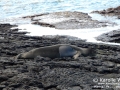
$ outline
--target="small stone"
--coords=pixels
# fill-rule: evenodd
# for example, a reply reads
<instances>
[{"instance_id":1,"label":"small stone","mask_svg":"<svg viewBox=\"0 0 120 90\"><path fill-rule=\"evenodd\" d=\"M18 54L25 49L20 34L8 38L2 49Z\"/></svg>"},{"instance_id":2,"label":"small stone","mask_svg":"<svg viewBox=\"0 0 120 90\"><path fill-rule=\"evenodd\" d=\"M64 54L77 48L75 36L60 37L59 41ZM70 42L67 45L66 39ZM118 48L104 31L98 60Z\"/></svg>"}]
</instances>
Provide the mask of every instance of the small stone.
<instances>
[{"instance_id":1,"label":"small stone","mask_svg":"<svg viewBox=\"0 0 120 90\"><path fill-rule=\"evenodd\" d=\"M0 76L0 82L2 82L8 80L8 77L6 76Z\"/></svg>"},{"instance_id":2,"label":"small stone","mask_svg":"<svg viewBox=\"0 0 120 90\"><path fill-rule=\"evenodd\" d=\"M118 73L119 69L115 68L107 68L104 66L97 68L97 70L98 72L103 74L108 73Z\"/></svg>"},{"instance_id":3,"label":"small stone","mask_svg":"<svg viewBox=\"0 0 120 90\"><path fill-rule=\"evenodd\" d=\"M112 62L106 61L108 62L103 62L104 65L109 68L112 68L116 65Z\"/></svg>"},{"instance_id":4,"label":"small stone","mask_svg":"<svg viewBox=\"0 0 120 90\"><path fill-rule=\"evenodd\" d=\"M120 68L120 64L115 65L119 68Z\"/></svg>"},{"instance_id":5,"label":"small stone","mask_svg":"<svg viewBox=\"0 0 120 90\"><path fill-rule=\"evenodd\" d=\"M4 85L0 85L0 90L1 90L7 86Z\"/></svg>"},{"instance_id":6,"label":"small stone","mask_svg":"<svg viewBox=\"0 0 120 90\"><path fill-rule=\"evenodd\" d=\"M78 86L75 86L70 89L71 90L80 90L82 89Z\"/></svg>"},{"instance_id":7,"label":"small stone","mask_svg":"<svg viewBox=\"0 0 120 90\"><path fill-rule=\"evenodd\" d=\"M10 85L10 87L12 87L17 88L21 86L23 84L17 83L15 84Z\"/></svg>"},{"instance_id":8,"label":"small stone","mask_svg":"<svg viewBox=\"0 0 120 90\"><path fill-rule=\"evenodd\" d=\"M97 62L93 62L92 65L95 66L102 66L102 62L98 61Z\"/></svg>"}]
</instances>

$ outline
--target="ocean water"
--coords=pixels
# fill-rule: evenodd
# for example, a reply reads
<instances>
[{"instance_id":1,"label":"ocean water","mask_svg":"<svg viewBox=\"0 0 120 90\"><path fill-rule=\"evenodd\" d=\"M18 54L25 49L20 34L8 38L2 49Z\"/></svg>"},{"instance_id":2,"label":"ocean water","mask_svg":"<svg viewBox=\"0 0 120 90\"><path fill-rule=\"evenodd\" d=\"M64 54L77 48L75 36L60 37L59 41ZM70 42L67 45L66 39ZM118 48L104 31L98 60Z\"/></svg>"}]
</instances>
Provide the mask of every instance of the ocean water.
<instances>
[{"instance_id":1,"label":"ocean water","mask_svg":"<svg viewBox=\"0 0 120 90\"><path fill-rule=\"evenodd\" d=\"M89 13L90 12L96 10L101 10L111 7L115 7L120 5L120 0L103 0L105 1L97 0L0 0L0 20L11 18L24 16L29 15L37 14L42 13L52 12L61 11L80 11Z\"/></svg>"},{"instance_id":2,"label":"ocean water","mask_svg":"<svg viewBox=\"0 0 120 90\"><path fill-rule=\"evenodd\" d=\"M104 17L99 15L93 14L91 14L89 13L95 10L101 10L113 7L116 7L120 5L120 0L103 0L105 1L97 0L0 0L0 23L5 23L9 22L11 23L18 24L20 29L23 29L20 31L25 31L23 30L30 32L30 33L26 35L30 35L34 36L51 35L67 35L77 37L82 39L86 39L89 42L96 42L100 43L94 38L101 34L107 32L114 30L116 30L120 28L120 21L116 19L114 18L116 17ZM53 12L57 12L60 11L78 11L88 13L94 19L101 21L104 21L115 22L119 24L116 26L110 26L102 28L86 29L67 30L60 30L52 28L44 27L39 26L30 24L29 22L24 22L23 20L19 21L21 20L18 21L22 23L18 23L17 19L20 17L30 15L45 13ZM115 43L110 43L106 42L107 44L111 44L120 45ZM104 42L99 42L102 43ZM14 21L15 19L15 23Z\"/></svg>"},{"instance_id":3,"label":"ocean water","mask_svg":"<svg viewBox=\"0 0 120 90\"><path fill-rule=\"evenodd\" d=\"M119 29L120 27L120 25L114 26L113 27L111 26L98 28L90 29L77 29L71 30L73 29L66 30L62 29L62 30L46 27L42 27L38 25L26 24L22 25L18 25L20 26L18 28L22 29L19 31L26 31L30 32L26 35L35 36L44 36L49 35L47 36L54 35L60 35L71 36L76 39L82 39L88 41L86 42L99 43L109 44L116 45L120 45L119 43L110 43L106 42L98 41L95 39L96 37L102 34L110 31Z\"/></svg>"}]
</instances>

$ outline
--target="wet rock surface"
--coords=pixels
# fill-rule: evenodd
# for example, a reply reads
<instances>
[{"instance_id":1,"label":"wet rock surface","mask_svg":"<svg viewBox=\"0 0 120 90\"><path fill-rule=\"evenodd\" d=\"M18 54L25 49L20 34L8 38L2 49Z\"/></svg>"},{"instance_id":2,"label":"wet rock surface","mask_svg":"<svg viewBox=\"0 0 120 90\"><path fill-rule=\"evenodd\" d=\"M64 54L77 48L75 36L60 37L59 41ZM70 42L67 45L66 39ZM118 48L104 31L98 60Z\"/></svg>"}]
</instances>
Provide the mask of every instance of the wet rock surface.
<instances>
[{"instance_id":1,"label":"wet rock surface","mask_svg":"<svg viewBox=\"0 0 120 90\"><path fill-rule=\"evenodd\" d=\"M120 43L120 30L113 30L113 31L106 33L105 33L101 35L96 38L97 40L105 42L109 42ZM116 19L116 16L119 21L120 17L120 6L113 8L109 8L105 10L99 11L94 11L91 13L96 13L106 16L113 16L111 17L115 16Z\"/></svg>"},{"instance_id":2,"label":"wet rock surface","mask_svg":"<svg viewBox=\"0 0 120 90\"><path fill-rule=\"evenodd\" d=\"M31 18L32 23L38 25L48 27L59 29L74 29L89 28L94 28L103 27L107 26L107 23L105 22L100 22L96 20L92 20L92 19L87 13L77 12L63 11L65 12L56 12L43 14L30 16L22 17L25 18Z\"/></svg>"},{"instance_id":3,"label":"wet rock surface","mask_svg":"<svg viewBox=\"0 0 120 90\"><path fill-rule=\"evenodd\" d=\"M99 82L103 82L104 84L104 79L112 79L110 78L116 79L120 77L120 50L120 46L116 46L100 44L95 44L86 42L82 40L76 40L72 41L65 37L58 36L54 38L43 37L27 36L26 37L25 33L18 32L18 29L9 29L14 26L8 24L0 24L0 38L1 36L0 43L0 90L94 90L100 90L98 89L106 90L106 85L99 87L94 86L99 84L97 83ZM62 44L60 43L75 45L81 47L90 47L96 50L96 52L95 56L86 56L88 57L81 56L76 60L75 60L71 58L58 58L54 59L46 58L42 58L39 56L34 59L21 59L15 60L13 57L22 52L25 52L30 50L34 48L52 45L58 44ZM109 89L115 89L115 85L111 85L113 86L109 86ZM107 82L106 80L105 83Z\"/></svg>"},{"instance_id":4,"label":"wet rock surface","mask_svg":"<svg viewBox=\"0 0 120 90\"><path fill-rule=\"evenodd\" d=\"M106 33L103 34L95 38L97 39L97 40L105 42L109 42L120 43L120 30L113 30L113 31Z\"/></svg>"}]
</instances>

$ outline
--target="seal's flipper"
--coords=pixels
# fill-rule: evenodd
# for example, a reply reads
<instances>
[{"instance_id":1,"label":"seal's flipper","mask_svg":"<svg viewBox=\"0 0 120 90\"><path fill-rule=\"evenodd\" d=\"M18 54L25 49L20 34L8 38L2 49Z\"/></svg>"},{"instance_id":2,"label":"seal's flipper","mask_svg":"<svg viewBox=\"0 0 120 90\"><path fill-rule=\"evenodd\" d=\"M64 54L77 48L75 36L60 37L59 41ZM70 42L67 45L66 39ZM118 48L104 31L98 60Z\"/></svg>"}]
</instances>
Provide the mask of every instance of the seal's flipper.
<instances>
[{"instance_id":1,"label":"seal's flipper","mask_svg":"<svg viewBox=\"0 0 120 90\"><path fill-rule=\"evenodd\" d=\"M21 59L22 53L18 54L16 57L15 55L15 60L19 59L20 57Z\"/></svg>"},{"instance_id":2,"label":"seal's flipper","mask_svg":"<svg viewBox=\"0 0 120 90\"><path fill-rule=\"evenodd\" d=\"M66 45L62 45L64 46L60 46L59 49L60 57L73 57L76 53L77 55L77 50L76 50L70 46Z\"/></svg>"},{"instance_id":3,"label":"seal's flipper","mask_svg":"<svg viewBox=\"0 0 120 90\"><path fill-rule=\"evenodd\" d=\"M76 53L73 57L75 59L77 59L80 54L81 56L81 52L79 51L77 51L77 55Z\"/></svg>"}]
</instances>

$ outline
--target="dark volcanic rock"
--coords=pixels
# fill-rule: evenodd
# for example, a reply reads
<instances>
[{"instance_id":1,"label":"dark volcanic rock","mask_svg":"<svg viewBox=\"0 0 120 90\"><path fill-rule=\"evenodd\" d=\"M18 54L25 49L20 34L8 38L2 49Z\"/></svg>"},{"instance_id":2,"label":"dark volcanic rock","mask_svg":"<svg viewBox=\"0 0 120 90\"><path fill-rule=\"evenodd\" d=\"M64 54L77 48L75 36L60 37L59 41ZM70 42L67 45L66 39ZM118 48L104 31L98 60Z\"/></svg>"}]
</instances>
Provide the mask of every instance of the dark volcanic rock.
<instances>
[{"instance_id":1,"label":"dark volcanic rock","mask_svg":"<svg viewBox=\"0 0 120 90\"><path fill-rule=\"evenodd\" d=\"M97 39L97 40L105 42L111 42L120 43L120 30L116 30L106 33L103 34L95 38Z\"/></svg>"},{"instance_id":2,"label":"dark volcanic rock","mask_svg":"<svg viewBox=\"0 0 120 90\"><path fill-rule=\"evenodd\" d=\"M69 37L63 36L56 36L52 38L46 37L41 37L29 36L23 35L26 33L17 33L18 30L11 30L12 25L6 24L1 24L0 27L0 37L4 37L0 44L0 89L3 90L93 90L93 87L94 88L98 89L94 86L98 83L95 82L96 79L104 78L105 79L109 78L113 78L115 79L120 77L120 50L120 46L116 46L100 44L96 44L85 42L84 40L80 40L76 39L76 40L69 39ZM14 57L15 56L20 53L28 51L34 48L52 45L58 44L62 44L60 43L75 45L81 47L89 47L95 50L96 50L95 55L96 56L89 56L83 57L85 56L81 56L76 60L75 60L71 58L60 58L52 59L43 57L43 58L39 56L34 59L21 59L15 60ZM115 89L115 86L110 87L114 89ZM105 86L102 90L106 90ZM8 42L4 42L7 41L8 39Z\"/></svg>"},{"instance_id":3,"label":"dark volcanic rock","mask_svg":"<svg viewBox=\"0 0 120 90\"><path fill-rule=\"evenodd\" d=\"M4 76L0 76L0 82L2 82L8 80L8 77Z\"/></svg>"},{"instance_id":4,"label":"dark volcanic rock","mask_svg":"<svg viewBox=\"0 0 120 90\"><path fill-rule=\"evenodd\" d=\"M102 15L117 16L119 20L120 16L120 6L113 8L109 8L105 10L99 11L94 11L91 13L98 13Z\"/></svg>"}]
</instances>

